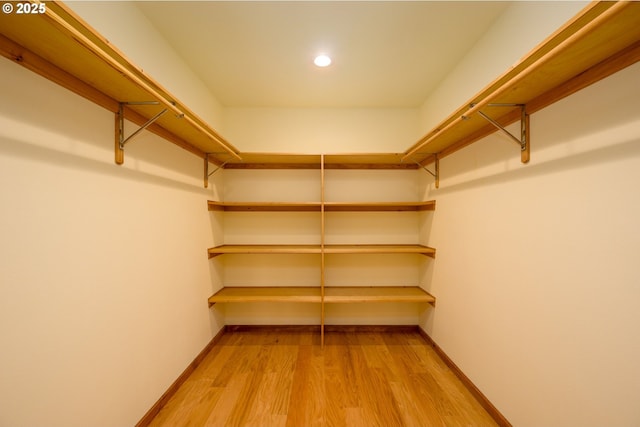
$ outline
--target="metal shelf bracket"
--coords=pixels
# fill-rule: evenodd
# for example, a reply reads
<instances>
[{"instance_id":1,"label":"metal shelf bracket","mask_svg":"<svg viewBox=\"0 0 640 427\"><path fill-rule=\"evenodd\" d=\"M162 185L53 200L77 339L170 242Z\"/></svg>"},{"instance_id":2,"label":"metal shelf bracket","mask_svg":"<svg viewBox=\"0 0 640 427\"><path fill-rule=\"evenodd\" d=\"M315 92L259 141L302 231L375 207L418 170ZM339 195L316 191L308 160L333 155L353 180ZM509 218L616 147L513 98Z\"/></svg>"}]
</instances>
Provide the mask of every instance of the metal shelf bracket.
<instances>
[{"instance_id":1,"label":"metal shelf bracket","mask_svg":"<svg viewBox=\"0 0 640 427\"><path fill-rule=\"evenodd\" d=\"M521 111L520 120L521 125L520 130L520 137L515 136L496 121L478 109L478 114L509 137L520 146L521 156L521 163L528 163L530 159L530 142L529 115L526 111L526 105L522 104L487 104L488 107L519 107ZM470 107L473 108L476 104L471 104Z\"/></svg>"},{"instance_id":2,"label":"metal shelf bracket","mask_svg":"<svg viewBox=\"0 0 640 427\"><path fill-rule=\"evenodd\" d=\"M209 155L212 154L217 154L215 153L205 153L204 162L204 188L208 188L209 178L211 176L217 172L221 169L225 168L223 167L231 160L228 160L217 166L213 171L209 172ZM216 153L219 154L225 154L223 153Z\"/></svg>"},{"instance_id":3,"label":"metal shelf bracket","mask_svg":"<svg viewBox=\"0 0 640 427\"><path fill-rule=\"evenodd\" d=\"M418 162L415 163L424 170L435 178L435 188L439 188L439 180L440 174L439 159L438 154L434 154L434 171L436 172L433 172Z\"/></svg>"},{"instance_id":4,"label":"metal shelf bracket","mask_svg":"<svg viewBox=\"0 0 640 427\"><path fill-rule=\"evenodd\" d=\"M115 128L116 137L115 140L115 162L118 164L123 164L124 160L124 151L125 145L141 132L160 118L163 114L167 112L167 108L164 109L150 119L125 139L124 132L124 105L159 105L159 102L155 101L146 101L144 102L125 102L119 103L118 113L116 113Z\"/></svg>"}]
</instances>

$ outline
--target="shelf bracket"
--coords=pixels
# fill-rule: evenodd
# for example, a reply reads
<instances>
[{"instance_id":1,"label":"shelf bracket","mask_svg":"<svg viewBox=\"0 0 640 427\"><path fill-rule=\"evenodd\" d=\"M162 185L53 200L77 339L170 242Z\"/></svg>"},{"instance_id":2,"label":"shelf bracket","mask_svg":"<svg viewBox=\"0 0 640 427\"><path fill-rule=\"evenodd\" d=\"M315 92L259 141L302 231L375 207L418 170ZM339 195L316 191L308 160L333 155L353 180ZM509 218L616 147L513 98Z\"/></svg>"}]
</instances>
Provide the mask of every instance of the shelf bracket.
<instances>
[{"instance_id":1,"label":"shelf bracket","mask_svg":"<svg viewBox=\"0 0 640 427\"><path fill-rule=\"evenodd\" d=\"M116 128L115 149L115 162L118 164L123 164L124 160L124 149L126 144L141 132L160 118L163 114L167 112L166 108L161 111L145 123L125 139L124 132L124 105L159 105L159 102L155 101L146 101L144 102L127 102L119 103L119 107L116 116L115 124Z\"/></svg>"},{"instance_id":2,"label":"shelf bracket","mask_svg":"<svg viewBox=\"0 0 640 427\"><path fill-rule=\"evenodd\" d=\"M530 144L529 115L526 111L526 105L522 104L487 104L488 107L520 107L521 112L520 119L521 126L520 131L520 137L515 136L496 121L478 109L478 114L498 129L500 130L520 146L521 156L521 163L528 163L530 159ZM471 104L470 107L473 108L476 104ZM464 115L463 118L467 118Z\"/></svg>"},{"instance_id":3,"label":"shelf bracket","mask_svg":"<svg viewBox=\"0 0 640 427\"><path fill-rule=\"evenodd\" d=\"M216 154L214 153L205 153L204 162L204 188L208 188L209 178L210 177L221 169L223 169L226 164L229 163L230 159L217 166L213 171L209 172L209 154Z\"/></svg>"},{"instance_id":4,"label":"shelf bracket","mask_svg":"<svg viewBox=\"0 0 640 427\"><path fill-rule=\"evenodd\" d=\"M439 180L440 174L439 159L438 154L434 154L434 171L436 172L433 172L427 168L428 167L422 165L418 162L416 161L415 163L424 170L435 178L435 189L439 188Z\"/></svg>"}]
</instances>

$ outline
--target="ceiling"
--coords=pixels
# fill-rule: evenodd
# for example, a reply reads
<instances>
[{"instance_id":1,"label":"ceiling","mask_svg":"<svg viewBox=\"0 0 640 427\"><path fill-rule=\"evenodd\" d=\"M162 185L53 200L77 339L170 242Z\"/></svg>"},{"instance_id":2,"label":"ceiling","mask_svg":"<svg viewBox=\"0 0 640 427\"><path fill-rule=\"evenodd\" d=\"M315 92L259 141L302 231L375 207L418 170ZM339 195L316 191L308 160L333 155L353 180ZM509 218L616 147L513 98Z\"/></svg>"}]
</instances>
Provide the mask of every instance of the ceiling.
<instances>
[{"instance_id":1,"label":"ceiling","mask_svg":"<svg viewBox=\"0 0 640 427\"><path fill-rule=\"evenodd\" d=\"M207 86L224 107L341 108L418 108L431 92L508 6L509 2L468 1L282 1L146 1L137 3L138 7ZM327 69L313 66L313 58L320 53L327 53L334 61Z\"/></svg>"}]
</instances>

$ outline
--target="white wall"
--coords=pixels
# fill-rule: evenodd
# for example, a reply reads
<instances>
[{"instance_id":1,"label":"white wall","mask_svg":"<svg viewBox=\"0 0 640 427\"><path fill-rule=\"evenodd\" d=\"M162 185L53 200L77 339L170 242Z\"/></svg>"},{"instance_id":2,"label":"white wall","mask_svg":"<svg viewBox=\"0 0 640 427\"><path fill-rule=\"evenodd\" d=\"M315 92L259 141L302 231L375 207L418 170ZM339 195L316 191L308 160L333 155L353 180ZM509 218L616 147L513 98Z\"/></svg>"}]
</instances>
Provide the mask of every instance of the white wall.
<instances>
[{"instance_id":1,"label":"white wall","mask_svg":"<svg viewBox=\"0 0 640 427\"><path fill-rule=\"evenodd\" d=\"M0 220L0 426L118 426L135 424L218 331L223 323L207 307L206 300L216 279L206 255L206 248L212 245L212 224L205 201L216 194L202 188L202 160L146 132L127 145L124 167L113 164L113 114L5 59L0 59L0 193L2 200Z\"/></svg>"},{"instance_id":2,"label":"white wall","mask_svg":"<svg viewBox=\"0 0 640 427\"><path fill-rule=\"evenodd\" d=\"M637 101L640 96L640 65L635 65L531 116L532 159L529 165L520 165L518 149L499 133L441 160L440 189L429 192L438 201L429 241L439 252L434 266L431 292L438 297L437 309L429 312L422 323L430 335L515 426L638 426L640 421L637 398L640 394L640 337L638 333L640 285L637 256L640 252L640 199L637 186L640 181L640 112Z\"/></svg>"},{"instance_id":3,"label":"white wall","mask_svg":"<svg viewBox=\"0 0 640 427\"><path fill-rule=\"evenodd\" d=\"M224 113L225 136L243 151L252 152L307 153L367 153L376 152L387 153L404 152L419 136L419 111L415 109L299 109L273 108L225 108Z\"/></svg>"}]
</instances>

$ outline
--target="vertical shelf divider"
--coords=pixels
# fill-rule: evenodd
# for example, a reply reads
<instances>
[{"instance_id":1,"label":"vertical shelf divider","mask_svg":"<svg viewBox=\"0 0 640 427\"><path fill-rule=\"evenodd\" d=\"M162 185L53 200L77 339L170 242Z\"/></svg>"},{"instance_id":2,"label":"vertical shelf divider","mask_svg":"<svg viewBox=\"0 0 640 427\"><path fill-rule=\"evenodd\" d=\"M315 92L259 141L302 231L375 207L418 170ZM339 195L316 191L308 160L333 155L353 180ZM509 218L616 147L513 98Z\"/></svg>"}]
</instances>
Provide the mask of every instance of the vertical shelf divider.
<instances>
[{"instance_id":1,"label":"vertical shelf divider","mask_svg":"<svg viewBox=\"0 0 640 427\"><path fill-rule=\"evenodd\" d=\"M325 306L324 302L325 292L325 167L325 159L323 153L320 158L321 190L321 207L320 211L321 221L321 237L320 241L321 251L321 283L320 281L321 289L321 346L324 347L324 334L325 312Z\"/></svg>"}]
</instances>

